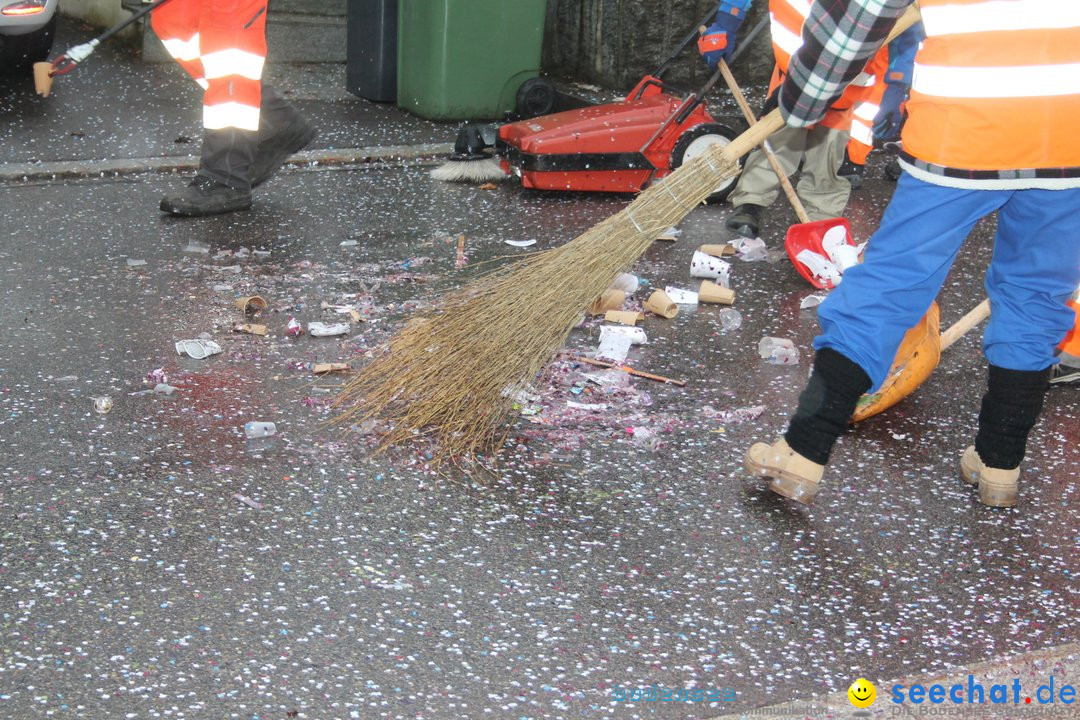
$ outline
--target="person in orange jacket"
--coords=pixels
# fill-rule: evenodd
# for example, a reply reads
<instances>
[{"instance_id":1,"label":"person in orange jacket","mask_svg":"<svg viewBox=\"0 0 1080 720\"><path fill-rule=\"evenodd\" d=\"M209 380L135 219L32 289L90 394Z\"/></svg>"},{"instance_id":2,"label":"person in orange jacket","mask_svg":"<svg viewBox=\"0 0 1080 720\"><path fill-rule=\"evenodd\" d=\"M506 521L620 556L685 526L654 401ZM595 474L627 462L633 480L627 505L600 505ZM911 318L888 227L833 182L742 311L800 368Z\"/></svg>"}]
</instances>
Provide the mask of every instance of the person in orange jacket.
<instances>
[{"instance_id":1,"label":"person in orange jacket","mask_svg":"<svg viewBox=\"0 0 1080 720\"><path fill-rule=\"evenodd\" d=\"M927 37L917 55L900 157L903 173L877 232L870 238L863 263L848 269L842 282L818 308L822 332L816 339L812 372L781 440L750 446L744 462L753 475L768 477L772 491L806 504L818 494L833 445L847 427L860 396L884 382L906 331L920 321L936 298L963 243L978 219L996 212L996 238L985 281L992 311L981 344L990 368L974 441L960 456L960 476L977 488L980 501L990 506L1012 506L1018 502L1020 470L1029 436L1039 417L1056 360L1055 348L1076 324L1075 314L1066 303L1080 285L1080 145L1074 121L1080 113L1080 12L1037 0L918 0ZM779 94L780 111L789 127L813 126L882 43L893 23L914 0L832 0L812 4L800 47Z\"/></svg>"},{"instance_id":2,"label":"person in orange jacket","mask_svg":"<svg viewBox=\"0 0 1080 720\"><path fill-rule=\"evenodd\" d=\"M1075 322L1072 329L1059 346L1058 362L1053 369L1050 381L1050 385L1065 385L1080 384L1080 288L1068 304L1075 313Z\"/></svg>"},{"instance_id":3,"label":"person in orange jacket","mask_svg":"<svg viewBox=\"0 0 1080 720\"><path fill-rule=\"evenodd\" d=\"M299 151L314 139L316 132L293 105L282 98L262 80L266 53L266 17L268 0L171 0L152 11L151 24L167 50L204 91L202 121L204 129L199 169L193 181L185 188L160 200L161 211L178 216L200 216L250 209L253 188L268 180L290 154Z\"/></svg>"},{"instance_id":4,"label":"person in orange jacket","mask_svg":"<svg viewBox=\"0 0 1080 720\"><path fill-rule=\"evenodd\" d=\"M861 75L814 126L803 128L785 128L772 135L768 143L788 176L800 171L796 191L811 221L842 216L851 192L851 184L837 175L848 140L853 107L873 86L873 70ZM735 209L725 224L727 228L747 237L759 236L763 211L776 200L780 192L779 180L761 149L755 149L748 157L738 181L728 199ZM769 90L770 104L787 73L789 60L802 44L801 32L809 4L801 0L770 0L769 6L775 66ZM881 63L887 62L887 54L883 50Z\"/></svg>"}]
</instances>

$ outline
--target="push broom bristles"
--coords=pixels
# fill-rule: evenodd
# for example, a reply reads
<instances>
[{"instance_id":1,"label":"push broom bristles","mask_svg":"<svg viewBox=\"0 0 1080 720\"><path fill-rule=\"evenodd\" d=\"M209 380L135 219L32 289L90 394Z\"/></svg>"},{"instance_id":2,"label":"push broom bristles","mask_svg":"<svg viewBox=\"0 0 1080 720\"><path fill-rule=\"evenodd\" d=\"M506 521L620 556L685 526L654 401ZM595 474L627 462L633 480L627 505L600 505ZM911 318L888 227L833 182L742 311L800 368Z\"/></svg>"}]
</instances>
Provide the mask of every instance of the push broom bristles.
<instances>
[{"instance_id":1,"label":"push broom bristles","mask_svg":"<svg viewBox=\"0 0 1080 720\"><path fill-rule=\"evenodd\" d=\"M436 441L435 461L455 460L495 452L505 440L516 394L530 384L561 346L589 303L602 293L618 273L628 269L663 231L679 222L724 180L738 173L737 158L783 124L777 113L760 122L725 149L714 147L643 192L628 207L561 247L535 254L492 273L446 297L440 308L407 324L369 365L362 369L346 387L336 403L342 410L339 422L356 423L371 419L381 419L387 428L379 449L425 437Z\"/></svg>"}]
</instances>

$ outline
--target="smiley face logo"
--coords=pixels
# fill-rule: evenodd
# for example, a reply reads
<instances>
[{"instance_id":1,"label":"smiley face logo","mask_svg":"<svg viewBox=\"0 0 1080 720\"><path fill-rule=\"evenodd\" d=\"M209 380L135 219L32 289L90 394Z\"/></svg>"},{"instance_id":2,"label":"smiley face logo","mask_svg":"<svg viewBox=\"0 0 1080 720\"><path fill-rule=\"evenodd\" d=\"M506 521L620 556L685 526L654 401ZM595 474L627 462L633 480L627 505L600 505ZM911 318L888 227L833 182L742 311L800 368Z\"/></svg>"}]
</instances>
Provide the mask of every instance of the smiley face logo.
<instances>
[{"instance_id":1,"label":"smiley face logo","mask_svg":"<svg viewBox=\"0 0 1080 720\"><path fill-rule=\"evenodd\" d=\"M854 707L862 709L870 707L874 702L876 698L876 690L873 684L863 678L859 678L848 688L848 696L849 700Z\"/></svg>"}]
</instances>

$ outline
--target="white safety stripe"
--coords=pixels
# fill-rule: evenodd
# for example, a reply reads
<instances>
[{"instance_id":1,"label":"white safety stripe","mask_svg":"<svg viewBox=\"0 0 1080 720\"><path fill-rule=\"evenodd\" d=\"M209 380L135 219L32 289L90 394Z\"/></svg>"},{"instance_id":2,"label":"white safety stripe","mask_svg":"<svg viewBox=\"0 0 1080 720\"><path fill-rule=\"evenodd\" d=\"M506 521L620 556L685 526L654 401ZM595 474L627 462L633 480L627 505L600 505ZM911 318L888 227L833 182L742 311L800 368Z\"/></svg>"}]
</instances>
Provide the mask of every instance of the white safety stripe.
<instances>
[{"instance_id":1,"label":"white safety stripe","mask_svg":"<svg viewBox=\"0 0 1080 720\"><path fill-rule=\"evenodd\" d=\"M860 119L872 122L880 111L880 106L876 104L867 102L862 102L857 105L854 111L854 115Z\"/></svg>"},{"instance_id":2,"label":"white safety stripe","mask_svg":"<svg viewBox=\"0 0 1080 720\"><path fill-rule=\"evenodd\" d=\"M786 0L784 1L805 19L809 17L811 4L810 0Z\"/></svg>"},{"instance_id":3,"label":"white safety stripe","mask_svg":"<svg viewBox=\"0 0 1080 720\"><path fill-rule=\"evenodd\" d=\"M199 78L195 80L198 85L205 90L209 88L209 82L203 78Z\"/></svg>"},{"instance_id":4,"label":"white safety stripe","mask_svg":"<svg viewBox=\"0 0 1080 720\"><path fill-rule=\"evenodd\" d=\"M780 23L776 21L775 16L771 15L771 33L773 42L785 52L789 55L794 55L797 50L801 47L803 43L801 35L792 33Z\"/></svg>"},{"instance_id":5,"label":"white safety stripe","mask_svg":"<svg viewBox=\"0 0 1080 720\"><path fill-rule=\"evenodd\" d=\"M203 124L205 129L213 130L231 128L253 131L259 131L260 111L258 107L254 107L234 102L229 102L203 107Z\"/></svg>"},{"instance_id":6,"label":"white safety stripe","mask_svg":"<svg viewBox=\"0 0 1080 720\"><path fill-rule=\"evenodd\" d=\"M1080 3L1073 0L990 0L981 3L967 4L933 5L920 8L924 25L928 36L985 32L1042 29L1059 29L1080 26Z\"/></svg>"},{"instance_id":7,"label":"white safety stripe","mask_svg":"<svg viewBox=\"0 0 1080 720\"><path fill-rule=\"evenodd\" d=\"M870 87L874 85L876 81L875 75L864 72L860 72L851 82L850 84L858 87Z\"/></svg>"},{"instance_id":8,"label":"white safety stripe","mask_svg":"<svg viewBox=\"0 0 1080 720\"><path fill-rule=\"evenodd\" d=\"M914 67L912 89L925 95L963 99L968 98L1000 98L1045 97L1080 94L1080 63L1019 66L975 67L956 67L923 65L916 63Z\"/></svg>"},{"instance_id":9,"label":"white safety stripe","mask_svg":"<svg viewBox=\"0 0 1080 720\"><path fill-rule=\"evenodd\" d=\"M203 55L202 62L206 79L220 78L228 76L240 76L255 80L260 80L262 74L265 58L256 54L233 48L217 51Z\"/></svg>"},{"instance_id":10,"label":"white safety stripe","mask_svg":"<svg viewBox=\"0 0 1080 720\"><path fill-rule=\"evenodd\" d=\"M1036 189L1059 190L1063 189L1080 188L1080 178L1015 178L988 180L977 180L940 175L935 173L928 172L911 164L903 159L899 159L899 164L907 173L920 180L935 185L961 189L997 190Z\"/></svg>"},{"instance_id":11,"label":"white safety stripe","mask_svg":"<svg viewBox=\"0 0 1080 720\"><path fill-rule=\"evenodd\" d=\"M175 38L161 40L168 53L177 60L186 61L195 60L199 58L199 34L197 33L187 40Z\"/></svg>"},{"instance_id":12,"label":"white safety stripe","mask_svg":"<svg viewBox=\"0 0 1080 720\"><path fill-rule=\"evenodd\" d=\"M871 128L858 120L853 120L850 131L850 137L864 145L873 146L873 138Z\"/></svg>"}]
</instances>

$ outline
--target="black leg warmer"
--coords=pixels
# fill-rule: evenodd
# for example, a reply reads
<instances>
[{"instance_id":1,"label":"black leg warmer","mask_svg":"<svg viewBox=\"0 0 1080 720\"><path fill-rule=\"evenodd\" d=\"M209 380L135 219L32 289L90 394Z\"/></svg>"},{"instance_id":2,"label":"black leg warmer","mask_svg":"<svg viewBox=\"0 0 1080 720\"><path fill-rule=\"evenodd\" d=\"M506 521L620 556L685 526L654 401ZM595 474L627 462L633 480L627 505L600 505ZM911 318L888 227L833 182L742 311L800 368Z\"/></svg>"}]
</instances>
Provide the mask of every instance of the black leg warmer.
<instances>
[{"instance_id":1,"label":"black leg warmer","mask_svg":"<svg viewBox=\"0 0 1080 720\"><path fill-rule=\"evenodd\" d=\"M976 451L984 464L990 468L1013 469L1019 466L1025 455L1027 437L1035 424L1043 407L1044 395L1048 388L1052 367L1042 371L1025 371L1011 370L991 365L989 369L988 390L983 398L979 418L979 427L975 443Z\"/></svg>"},{"instance_id":2,"label":"black leg warmer","mask_svg":"<svg viewBox=\"0 0 1080 720\"><path fill-rule=\"evenodd\" d=\"M823 465L827 463L832 448L836 441L847 428L858 399L871 387L871 380L862 368L837 351L826 348L816 354L810 379L799 400L798 406L785 434L785 440L794 451L814 462Z\"/></svg>"}]
</instances>

